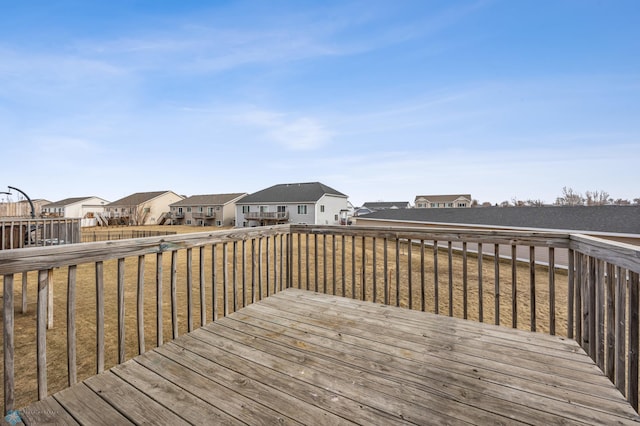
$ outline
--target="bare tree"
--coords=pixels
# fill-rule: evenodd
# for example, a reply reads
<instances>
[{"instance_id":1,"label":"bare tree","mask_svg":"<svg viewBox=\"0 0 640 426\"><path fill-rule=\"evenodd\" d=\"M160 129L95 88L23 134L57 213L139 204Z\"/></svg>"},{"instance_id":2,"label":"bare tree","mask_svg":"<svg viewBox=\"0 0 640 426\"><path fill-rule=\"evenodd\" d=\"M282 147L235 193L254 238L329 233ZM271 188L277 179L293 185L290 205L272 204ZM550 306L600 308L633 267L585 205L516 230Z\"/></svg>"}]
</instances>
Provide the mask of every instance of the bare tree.
<instances>
[{"instance_id":1,"label":"bare tree","mask_svg":"<svg viewBox=\"0 0 640 426\"><path fill-rule=\"evenodd\" d=\"M623 199L619 198L619 199L614 200L612 204L620 206L623 205L631 205L631 203L629 200L625 199Z\"/></svg>"},{"instance_id":2,"label":"bare tree","mask_svg":"<svg viewBox=\"0 0 640 426\"><path fill-rule=\"evenodd\" d=\"M640 205L640 198L634 198L633 201L635 205Z\"/></svg>"},{"instance_id":3,"label":"bare tree","mask_svg":"<svg viewBox=\"0 0 640 426\"><path fill-rule=\"evenodd\" d=\"M529 199L525 202L527 206L538 207L540 207L544 206L544 201L540 199Z\"/></svg>"},{"instance_id":4,"label":"bare tree","mask_svg":"<svg viewBox=\"0 0 640 426\"><path fill-rule=\"evenodd\" d=\"M136 226L145 224L148 217L150 213L150 208L146 207L147 206L143 204L139 204L141 205L134 206L130 208L130 218L129 220L130 224Z\"/></svg>"},{"instance_id":5,"label":"bare tree","mask_svg":"<svg viewBox=\"0 0 640 426\"><path fill-rule=\"evenodd\" d=\"M587 206L605 205L608 204L609 196L607 192L603 190L599 191L586 191L585 195L586 197L586 202Z\"/></svg>"},{"instance_id":6,"label":"bare tree","mask_svg":"<svg viewBox=\"0 0 640 426\"><path fill-rule=\"evenodd\" d=\"M556 198L555 204L558 205L569 206L573 206L584 205L585 200L583 196L579 193L575 191L571 188L567 188L565 185L562 190L562 196Z\"/></svg>"},{"instance_id":7,"label":"bare tree","mask_svg":"<svg viewBox=\"0 0 640 426\"><path fill-rule=\"evenodd\" d=\"M509 201L508 201L504 200L506 201L501 202L499 206L502 207L508 207L510 206Z\"/></svg>"}]
</instances>

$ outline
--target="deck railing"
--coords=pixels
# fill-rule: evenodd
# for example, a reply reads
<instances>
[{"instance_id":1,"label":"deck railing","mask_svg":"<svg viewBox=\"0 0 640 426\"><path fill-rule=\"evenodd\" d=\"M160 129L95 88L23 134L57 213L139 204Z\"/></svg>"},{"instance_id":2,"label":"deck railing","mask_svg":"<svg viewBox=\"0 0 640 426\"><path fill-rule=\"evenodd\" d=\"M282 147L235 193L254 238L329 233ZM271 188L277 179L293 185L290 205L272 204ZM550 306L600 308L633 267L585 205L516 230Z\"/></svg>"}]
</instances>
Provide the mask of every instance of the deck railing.
<instances>
[{"instance_id":1,"label":"deck railing","mask_svg":"<svg viewBox=\"0 0 640 426\"><path fill-rule=\"evenodd\" d=\"M6 411L16 406L16 395L14 313L14 280L38 276L35 329L37 398L43 398L50 392L77 382L80 376L101 371L193 329L195 316L200 326L289 286L501 325L575 338L637 410L638 404L639 295L640 247L585 236L546 232L479 231L444 229L283 225L276 226L41 248L0 252L0 273L4 278L4 398ZM61 344L47 346L47 313L53 305L52 290L61 284L67 307L66 329ZM64 381L48 387L47 348L54 359L68 361ZM89 373L78 350L94 347L94 367ZM78 333L78 321L84 325L91 319L94 334ZM114 347L106 344L112 331ZM60 269L54 285L53 270Z\"/></svg>"},{"instance_id":2,"label":"deck railing","mask_svg":"<svg viewBox=\"0 0 640 426\"><path fill-rule=\"evenodd\" d=\"M34 218L32 219L20 218L14 219L0 219L0 250L53 245L76 243L80 242L81 234L81 219L77 218Z\"/></svg>"}]
</instances>

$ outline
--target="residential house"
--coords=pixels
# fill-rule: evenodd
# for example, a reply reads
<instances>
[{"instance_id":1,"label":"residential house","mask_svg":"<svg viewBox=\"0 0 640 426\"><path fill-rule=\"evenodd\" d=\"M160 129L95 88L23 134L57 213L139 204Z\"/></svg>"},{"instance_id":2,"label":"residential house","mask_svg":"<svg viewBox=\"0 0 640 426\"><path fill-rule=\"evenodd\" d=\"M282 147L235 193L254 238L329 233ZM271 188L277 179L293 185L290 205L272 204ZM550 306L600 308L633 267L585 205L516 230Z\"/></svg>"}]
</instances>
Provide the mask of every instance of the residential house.
<instances>
[{"instance_id":1,"label":"residential house","mask_svg":"<svg viewBox=\"0 0 640 426\"><path fill-rule=\"evenodd\" d=\"M226 194L217 194L197 195L191 196L170 205L170 223L197 226L235 226L236 203L248 194L246 193L228 193Z\"/></svg>"},{"instance_id":2,"label":"residential house","mask_svg":"<svg viewBox=\"0 0 640 426\"><path fill-rule=\"evenodd\" d=\"M43 217L58 218L82 218L81 226L97 226L97 216L104 214L105 206L110 202L102 198L95 196L89 196L85 197L80 197L68 198L45 205L41 209Z\"/></svg>"},{"instance_id":3,"label":"residential house","mask_svg":"<svg viewBox=\"0 0 640 426\"><path fill-rule=\"evenodd\" d=\"M285 223L328 224L339 224L342 216L346 217L349 206L346 195L319 182L311 182L307 183L296 183L278 184L246 196L236 203L236 227L260 226Z\"/></svg>"},{"instance_id":4,"label":"residential house","mask_svg":"<svg viewBox=\"0 0 640 426\"><path fill-rule=\"evenodd\" d=\"M376 202L365 202L361 207L366 208L372 211L376 211L389 209L410 208L411 206L408 201L396 202L385 202L380 201Z\"/></svg>"},{"instance_id":5,"label":"residential house","mask_svg":"<svg viewBox=\"0 0 640 426\"><path fill-rule=\"evenodd\" d=\"M123 198L110 203L105 206L105 214L110 224L139 225L146 225L161 224L169 214L170 210L169 205L186 198L171 191L156 191L154 192L143 192L135 193Z\"/></svg>"},{"instance_id":6,"label":"residential house","mask_svg":"<svg viewBox=\"0 0 640 426\"><path fill-rule=\"evenodd\" d=\"M454 194L452 195L418 195L415 199L415 208L469 208L472 204L472 199L470 194Z\"/></svg>"}]
</instances>

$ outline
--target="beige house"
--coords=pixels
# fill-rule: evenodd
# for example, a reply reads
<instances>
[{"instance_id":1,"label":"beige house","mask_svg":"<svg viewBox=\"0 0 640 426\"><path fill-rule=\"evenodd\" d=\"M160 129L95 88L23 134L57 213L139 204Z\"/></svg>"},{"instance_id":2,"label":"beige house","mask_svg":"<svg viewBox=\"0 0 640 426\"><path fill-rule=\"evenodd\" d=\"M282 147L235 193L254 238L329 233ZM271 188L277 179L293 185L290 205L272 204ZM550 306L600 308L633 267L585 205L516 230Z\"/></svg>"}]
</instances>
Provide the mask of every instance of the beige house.
<instances>
[{"instance_id":1,"label":"beige house","mask_svg":"<svg viewBox=\"0 0 640 426\"><path fill-rule=\"evenodd\" d=\"M106 205L104 215L110 224L137 225L150 225L159 224L163 222L170 211L170 205L185 198L171 191L157 191L155 192L142 192L136 193L115 201Z\"/></svg>"},{"instance_id":2,"label":"beige house","mask_svg":"<svg viewBox=\"0 0 640 426\"><path fill-rule=\"evenodd\" d=\"M246 193L228 193L226 194L218 194L196 195L181 200L170 205L170 214L164 224L174 224L198 226L235 226L236 203L248 194Z\"/></svg>"},{"instance_id":3,"label":"beige house","mask_svg":"<svg viewBox=\"0 0 640 426\"><path fill-rule=\"evenodd\" d=\"M451 195L418 195L415 199L415 208L469 208L472 204L472 199L470 194L455 194Z\"/></svg>"}]
</instances>

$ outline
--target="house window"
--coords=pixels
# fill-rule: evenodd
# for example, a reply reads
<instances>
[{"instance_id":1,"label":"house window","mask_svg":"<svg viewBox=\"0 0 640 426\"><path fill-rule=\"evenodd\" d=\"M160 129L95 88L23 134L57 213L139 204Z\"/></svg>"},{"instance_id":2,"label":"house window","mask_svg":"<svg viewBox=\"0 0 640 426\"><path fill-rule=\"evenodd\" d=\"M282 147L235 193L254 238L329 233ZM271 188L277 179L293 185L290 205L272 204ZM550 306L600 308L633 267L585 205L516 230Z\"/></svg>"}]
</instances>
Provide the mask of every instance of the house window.
<instances>
[{"instance_id":1,"label":"house window","mask_svg":"<svg viewBox=\"0 0 640 426\"><path fill-rule=\"evenodd\" d=\"M250 211L250 206L246 205L244 206L242 206L242 211L243 215L245 213L249 213Z\"/></svg>"},{"instance_id":2,"label":"house window","mask_svg":"<svg viewBox=\"0 0 640 426\"><path fill-rule=\"evenodd\" d=\"M259 208L259 212L262 213L264 213L268 211L268 207L266 206L260 206Z\"/></svg>"},{"instance_id":3,"label":"house window","mask_svg":"<svg viewBox=\"0 0 640 426\"><path fill-rule=\"evenodd\" d=\"M187 219L186 222L187 225L191 225L192 223L193 222L189 219Z\"/></svg>"},{"instance_id":4,"label":"house window","mask_svg":"<svg viewBox=\"0 0 640 426\"><path fill-rule=\"evenodd\" d=\"M216 211L220 211L221 209L221 207L220 206L216 206L215 209Z\"/></svg>"},{"instance_id":5,"label":"house window","mask_svg":"<svg viewBox=\"0 0 640 426\"><path fill-rule=\"evenodd\" d=\"M447 203L447 207L453 207L453 203Z\"/></svg>"},{"instance_id":6,"label":"house window","mask_svg":"<svg viewBox=\"0 0 640 426\"><path fill-rule=\"evenodd\" d=\"M216 226L220 226L218 227L222 226L222 222L219 220L216 221Z\"/></svg>"},{"instance_id":7,"label":"house window","mask_svg":"<svg viewBox=\"0 0 640 426\"><path fill-rule=\"evenodd\" d=\"M431 207L434 208L438 207L437 204L438 203L431 203Z\"/></svg>"},{"instance_id":8,"label":"house window","mask_svg":"<svg viewBox=\"0 0 640 426\"><path fill-rule=\"evenodd\" d=\"M187 207L186 211L189 212L191 212L191 207Z\"/></svg>"},{"instance_id":9,"label":"house window","mask_svg":"<svg viewBox=\"0 0 640 426\"><path fill-rule=\"evenodd\" d=\"M286 212L286 206L277 206L277 211L278 213L282 213Z\"/></svg>"},{"instance_id":10,"label":"house window","mask_svg":"<svg viewBox=\"0 0 640 426\"><path fill-rule=\"evenodd\" d=\"M305 205L298 205L297 208L297 213L300 215L306 215L307 213L307 206Z\"/></svg>"},{"instance_id":11,"label":"house window","mask_svg":"<svg viewBox=\"0 0 640 426\"><path fill-rule=\"evenodd\" d=\"M199 211L201 214L204 210L202 206L199 207Z\"/></svg>"},{"instance_id":12,"label":"house window","mask_svg":"<svg viewBox=\"0 0 640 426\"><path fill-rule=\"evenodd\" d=\"M325 207L324 205L320 205L320 212L323 213L325 212Z\"/></svg>"},{"instance_id":13,"label":"house window","mask_svg":"<svg viewBox=\"0 0 640 426\"><path fill-rule=\"evenodd\" d=\"M334 217L334 221L336 221L337 222L339 218L340 217L336 214Z\"/></svg>"},{"instance_id":14,"label":"house window","mask_svg":"<svg viewBox=\"0 0 640 426\"><path fill-rule=\"evenodd\" d=\"M213 207L209 207L208 210L208 214L211 215L213 214L214 210L214 208Z\"/></svg>"},{"instance_id":15,"label":"house window","mask_svg":"<svg viewBox=\"0 0 640 426\"><path fill-rule=\"evenodd\" d=\"M467 206L466 203L462 202L464 203L458 203L457 207L465 207Z\"/></svg>"}]
</instances>

